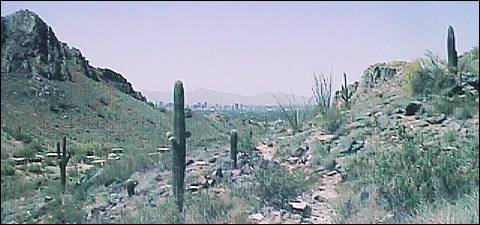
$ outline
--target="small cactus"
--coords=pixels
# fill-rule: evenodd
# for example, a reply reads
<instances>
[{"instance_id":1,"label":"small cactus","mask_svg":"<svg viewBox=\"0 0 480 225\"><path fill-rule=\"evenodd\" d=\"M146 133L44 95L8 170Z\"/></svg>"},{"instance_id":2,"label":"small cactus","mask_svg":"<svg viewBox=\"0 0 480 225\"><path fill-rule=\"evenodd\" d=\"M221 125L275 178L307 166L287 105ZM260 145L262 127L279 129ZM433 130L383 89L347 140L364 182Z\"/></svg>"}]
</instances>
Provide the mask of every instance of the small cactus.
<instances>
[{"instance_id":1,"label":"small cactus","mask_svg":"<svg viewBox=\"0 0 480 225\"><path fill-rule=\"evenodd\" d=\"M60 153L60 144L61 143L57 142L57 147L58 163L60 170L61 184L63 189L65 190L66 186L66 166L71 156L71 154L68 154L67 156L66 143L66 137L63 137L63 154Z\"/></svg>"},{"instance_id":2,"label":"small cactus","mask_svg":"<svg viewBox=\"0 0 480 225\"><path fill-rule=\"evenodd\" d=\"M447 52L448 62L448 66L454 70L456 70L457 66L457 52L455 48L455 38L454 31L452 26L449 26L448 30L447 43Z\"/></svg>"},{"instance_id":3,"label":"small cactus","mask_svg":"<svg viewBox=\"0 0 480 225\"><path fill-rule=\"evenodd\" d=\"M183 211L184 191L184 183L186 162L186 140L187 136L186 131L185 112L184 105L184 92L183 83L180 81L176 81L174 88L174 99L173 134L167 134L172 145L172 179L173 185L172 185L174 196L175 194L177 208L180 213L184 212Z\"/></svg>"},{"instance_id":4,"label":"small cactus","mask_svg":"<svg viewBox=\"0 0 480 225\"><path fill-rule=\"evenodd\" d=\"M351 90L349 93L348 87L346 73L343 73L344 81L344 85L342 85L341 99L342 98L344 100L346 107L349 107L350 101L351 96L352 98L353 93Z\"/></svg>"},{"instance_id":5,"label":"small cactus","mask_svg":"<svg viewBox=\"0 0 480 225\"><path fill-rule=\"evenodd\" d=\"M238 152L237 145L238 140L237 131L232 129L230 137L231 153L231 159L233 160L233 164L234 168L237 168L237 156Z\"/></svg>"}]
</instances>

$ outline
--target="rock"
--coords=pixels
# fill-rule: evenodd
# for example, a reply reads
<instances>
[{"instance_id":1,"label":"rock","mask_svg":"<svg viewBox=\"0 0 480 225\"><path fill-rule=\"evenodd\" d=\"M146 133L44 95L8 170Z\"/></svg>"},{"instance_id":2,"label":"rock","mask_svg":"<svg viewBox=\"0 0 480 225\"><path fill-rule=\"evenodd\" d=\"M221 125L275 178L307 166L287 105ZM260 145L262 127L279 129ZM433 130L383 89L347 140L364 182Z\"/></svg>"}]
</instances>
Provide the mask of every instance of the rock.
<instances>
[{"instance_id":1,"label":"rock","mask_svg":"<svg viewBox=\"0 0 480 225\"><path fill-rule=\"evenodd\" d=\"M332 176L338 174L338 171L334 170L331 171L325 174L328 176Z\"/></svg>"},{"instance_id":2,"label":"rock","mask_svg":"<svg viewBox=\"0 0 480 225\"><path fill-rule=\"evenodd\" d=\"M442 147L441 149L442 151L453 152L458 151L458 148L456 147L450 146L446 146L448 147Z\"/></svg>"},{"instance_id":3,"label":"rock","mask_svg":"<svg viewBox=\"0 0 480 225\"><path fill-rule=\"evenodd\" d=\"M195 162L194 161L193 166L206 166L207 164L208 163L202 160L200 160Z\"/></svg>"},{"instance_id":4,"label":"rock","mask_svg":"<svg viewBox=\"0 0 480 225\"><path fill-rule=\"evenodd\" d=\"M319 142L329 142L336 136L334 135L322 135L317 138Z\"/></svg>"},{"instance_id":5,"label":"rock","mask_svg":"<svg viewBox=\"0 0 480 225\"><path fill-rule=\"evenodd\" d=\"M296 210L300 210L302 211L306 209L307 205L307 203L303 202L290 202L289 204L292 208L292 209Z\"/></svg>"},{"instance_id":6,"label":"rock","mask_svg":"<svg viewBox=\"0 0 480 225\"><path fill-rule=\"evenodd\" d=\"M201 188L201 186L197 185L191 185L186 189L192 192L198 192Z\"/></svg>"},{"instance_id":7,"label":"rock","mask_svg":"<svg viewBox=\"0 0 480 225\"><path fill-rule=\"evenodd\" d=\"M254 213L256 214L252 214L247 217L251 220L257 221L261 221L264 217L261 213Z\"/></svg>"},{"instance_id":8,"label":"rock","mask_svg":"<svg viewBox=\"0 0 480 225\"><path fill-rule=\"evenodd\" d=\"M349 152L351 151L353 146L355 142L355 140L351 137L347 137L349 136L342 138L339 145L340 151L340 153Z\"/></svg>"},{"instance_id":9,"label":"rock","mask_svg":"<svg viewBox=\"0 0 480 225\"><path fill-rule=\"evenodd\" d=\"M109 204L112 205L116 205L116 204L121 202L123 200L123 196L122 198L121 195L117 193L114 193L110 194Z\"/></svg>"},{"instance_id":10,"label":"rock","mask_svg":"<svg viewBox=\"0 0 480 225\"><path fill-rule=\"evenodd\" d=\"M419 112L422 107L422 103L418 101L411 101L405 108L405 115L408 116L414 115L418 112Z\"/></svg>"},{"instance_id":11,"label":"rock","mask_svg":"<svg viewBox=\"0 0 480 225\"><path fill-rule=\"evenodd\" d=\"M316 201L321 202L326 202L328 199L320 195L316 195L312 198Z\"/></svg>"},{"instance_id":12,"label":"rock","mask_svg":"<svg viewBox=\"0 0 480 225\"><path fill-rule=\"evenodd\" d=\"M217 161L217 157L214 157L210 159L207 161L210 163L215 163Z\"/></svg>"},{"instance_id":13,"label":"rock","mask_svg":"<svg viewBox=\"0 0 480 225\"><path fill-rule=\"evenodd\" d=\"M450 121L452 122L448 123L447 127L446 125L447 129L448 129L454 132L458 132L462 127L461 125L454 121Z\"/></svg>"},{"instance_id":14,"label":"rock","mask_svg":"<svg viewBox=\"0 0 480 225\"><path fill-rule=\"evenodd\" d=\"M158 182L163 180L162 176L159 174L155 176L154 179L154 180Z\"/></svg>"},{"instance_id":15,"label":"rock","mask_svg":"<svg viewBox=\"0 0 480 225\"><path fill-rule=\"evenodd\" d=\"M53 197L48 195L46 196L45 197L45 202L48 202L52 200L53 198Z\"/></svg>"},{"instance_id":16,"label":"rock","mask_svg":"<svg viewBox=\"0 0 480 225\"><path fill-rule=\"evenodd\" d=\"M186 165L187 166L191 165L191 163L192 165L195 161L191 159L189 160L187 160Z\"/></svg>"},{"instance_id":17,"label":"rock","mask_svg":"<svg viewBox=\"0 0 480 225\"><path fill-rule=\"evenodd\" d=\"M402 108L397 108L392 112L395 114L401 114L405 113L405 110Z\"/></svg>"},{"instance_id":18,"label":"rock","mask_svg":"<svg viewBox=\"0 0 480 225\"><path fill-rule=\"evenodd\" d=\"M374 114L375 117L379 117L383 115L383 112L380 111Z\"/></svg>"},{"instance_id":19,"label":"rock","mask_svg":"<svg viewBox=\"0 0 480 225\"><path fill-rule=\"evenodd\" d=\"M299 157L289 157L288 160L288 162L292 164L296 164L296 163L299 159Z\"/></svg>"},{"instance_id":20,"label":"rock","mask_svg":"<svg viewBox=\"0 0 480 225\"><path fill-rule=\"evenodd\" d=\"M442 113L442 114L435 116L430 117L426 119L427 122L431 124L439 124L446 120L446 115Z\"/></svg>"},{"instance_id":21,"label":"rock","mask_svg":"<svg viewBox=\"0 0 480 225\"><path fill-rule=\"evenodd\" d=\"M13 157L11 158L13 162L17 165L21 165L26 163L27 161L27 159L23 157Z\"/></svg>"}]
</instances>

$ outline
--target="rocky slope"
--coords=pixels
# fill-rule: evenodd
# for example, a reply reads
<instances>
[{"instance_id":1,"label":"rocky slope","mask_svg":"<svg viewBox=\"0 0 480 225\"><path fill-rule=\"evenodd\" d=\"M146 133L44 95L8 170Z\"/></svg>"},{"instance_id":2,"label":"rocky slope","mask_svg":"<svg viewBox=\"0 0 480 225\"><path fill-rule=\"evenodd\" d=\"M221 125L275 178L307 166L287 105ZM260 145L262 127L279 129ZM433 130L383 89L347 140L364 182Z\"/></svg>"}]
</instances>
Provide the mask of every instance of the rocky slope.
<instances>
[{"instance_id":1,"label":"rocky slope","mask_svg":"<svg viewBox=\"0 0 480 225\"><path fill-rule=\"evenodd\" d=\"M111 70L92 67L78 49L71 47L57 39L51 27L46 24L39 16L32 12L27 10L20 10L20 11L1 18L1 42L2 54L1 58L2 76L18 76L29 78L40 76L50 80L65 81L71 81L75 80L75 76L86 76L98 82L102 82L111 86L139 100L143 101L147 100L141 93L134 90L129 82L121 75Z\"/></svg>"}]
</instances>

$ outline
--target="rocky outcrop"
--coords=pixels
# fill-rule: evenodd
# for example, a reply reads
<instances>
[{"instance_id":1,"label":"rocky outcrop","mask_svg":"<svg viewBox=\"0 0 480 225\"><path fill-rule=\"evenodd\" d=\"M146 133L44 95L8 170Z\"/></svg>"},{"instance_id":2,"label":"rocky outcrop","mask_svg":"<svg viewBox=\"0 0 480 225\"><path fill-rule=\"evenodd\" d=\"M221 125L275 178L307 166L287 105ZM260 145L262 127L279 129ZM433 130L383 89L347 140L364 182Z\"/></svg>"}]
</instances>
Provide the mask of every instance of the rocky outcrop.
<instances>
[{"instance_id":1,"label":"rocky outcrop","mask_svg":"<svg viewBox=\"0 0 480 225\"><path fill-rule=\"evenodd\" d=\"M362 76L362 86L366 88L370 88L374 87L381 82L384 81L388 80L399 74L401 69L406 63L407 62L399 61L393 61L395 62L387 63L379 63L369 66L364 72Z\"/></svg>"},{"instance_id":2,"label":"rocky outcrop","mask_svg":"<svg viewBox=\"0 0 480 225\"><path fill-rule=\"evenodd\" d=\"M38 15L26 9L22 10L1 18L1 60L2 76L11 76L31 78L40 76L50 80L59 81L71 81L74 75L86 76L98 82L103 82L133 97L142 101L147 101L139 92L134 91L130 83L119 74L107 69L100 69L92 67L79 50L59 41L54 33L52 28L45 23Z\"/></svg>"}]
</instances>

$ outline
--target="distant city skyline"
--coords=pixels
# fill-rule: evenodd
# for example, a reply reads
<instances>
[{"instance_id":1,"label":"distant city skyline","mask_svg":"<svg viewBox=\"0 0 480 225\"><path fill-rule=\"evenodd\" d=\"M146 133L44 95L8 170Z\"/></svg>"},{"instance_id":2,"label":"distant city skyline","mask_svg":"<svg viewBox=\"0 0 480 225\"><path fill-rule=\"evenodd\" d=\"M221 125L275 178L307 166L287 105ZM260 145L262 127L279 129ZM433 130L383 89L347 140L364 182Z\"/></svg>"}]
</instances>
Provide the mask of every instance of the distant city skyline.
<instances>
[{"instance_id":1,"label":"distant city skyline","mask_svg":"<svg viewBox=\"0 0 480 225\"><path fill-rule=\"evenodd\" d=\"M21 9L28 9L36 13L50 26L61 41L79 49L93 66L111 69L121 74L130 81L135 89L165 92L171 90L176 79L182 80L187 91L202 88L245 95L253 95L264 92L285 92L310 97L314 72L333 72L334 90L338 89L342 81L342 73L346 72L350 83L359 80L364 69L371 64L396 60L411 60L421 57L427 49L442 58L446 58L446 39L448 26L452 25L455 29L456 45L459 54L469 50L479 43L479 2L473 2L1 2L1 15L5 16Z\"/></svg>"}]
</instances>

